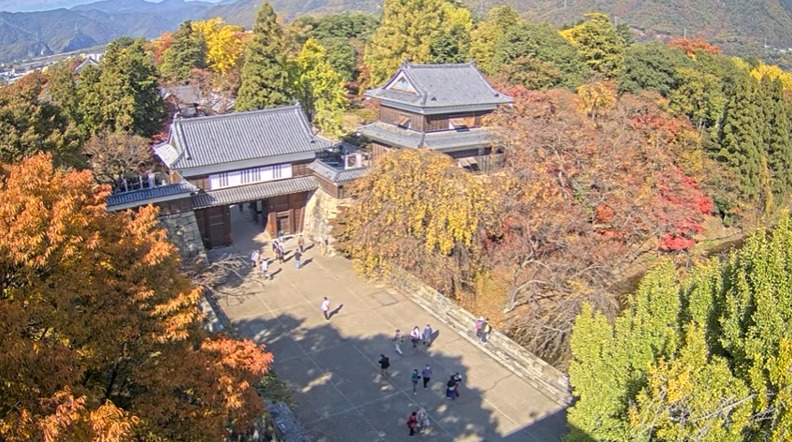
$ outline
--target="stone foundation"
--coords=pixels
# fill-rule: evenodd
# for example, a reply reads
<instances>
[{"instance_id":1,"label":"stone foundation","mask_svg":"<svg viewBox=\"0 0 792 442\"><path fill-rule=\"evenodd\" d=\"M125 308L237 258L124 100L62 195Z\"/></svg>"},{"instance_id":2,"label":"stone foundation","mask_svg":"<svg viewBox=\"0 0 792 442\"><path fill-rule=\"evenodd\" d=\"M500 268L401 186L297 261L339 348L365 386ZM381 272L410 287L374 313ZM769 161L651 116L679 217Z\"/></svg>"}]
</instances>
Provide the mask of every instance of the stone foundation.
<instances>
[{"instance_id":1,"label":"stone foundation","mask_svg":"<svg viewBox=\"0 0 792 442\"><path fill-rule=\"evenodd\" d=\"M206 259L206 253L198 226L194 211L183 212L165 215L160 215L159 220L168 231L168 239L179 249L180 253L185 260L192 260L196 258Z\"/></svg>"},{"instance_id":2,"label":"stone foundation","mask_svg":"<svg viewBox=\"0 0 792 442\"><path fill-rule=\"evenodd\" d=\"M321 190L316 190L310 196L306 206L304 221L304 234L313 240L321 249L323 241L327 240L328 248L327 253L333 257L336 253L333 247L334 239L331 233L331 221L337 217L339 209L351 203L351 199L337 199Z\"/></svg>"}]
</instances>

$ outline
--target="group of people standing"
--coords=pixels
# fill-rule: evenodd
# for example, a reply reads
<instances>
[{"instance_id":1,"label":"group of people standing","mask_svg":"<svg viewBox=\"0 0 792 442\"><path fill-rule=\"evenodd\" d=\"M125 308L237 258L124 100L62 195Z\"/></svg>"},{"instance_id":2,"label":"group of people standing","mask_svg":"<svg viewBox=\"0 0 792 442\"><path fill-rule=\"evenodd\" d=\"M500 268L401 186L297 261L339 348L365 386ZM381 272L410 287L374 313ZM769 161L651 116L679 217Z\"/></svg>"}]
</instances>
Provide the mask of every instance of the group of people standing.
<instances>
[{"instance_id":1,"label":"group of people standing","mask_svg":"<svg viewBox=\"0 0 792 442\"><path fill-rule=\"evenodd\" d=\"M407 423L409 430L409 435L412 436L418 433L425 432L429 430L430 424L430 420L427 412L423 406L416 412L412 412L408 418Z\"/></svg>"},{"instance_id":2,"label":"group of people standing","mask_svg":"<svg viewBox=\"0 0 792 442\"><path fill-rule=\"evenodd\" d=\"M475 324L476 337L482 341L485 345L488 341L492 330L492 326L489 322L489 318L485 318L483 317L479 317Z\"/></svg>"},{"instance_id":3,"label":"group of people standing","mask_svg":"<svg viewBox=\"0 0 792 442\"><path fill-rule=\"evenodd\" d=\"M269 272L270 260L263 256L265 251L256 249L251 253L250 258L252 262L253 268L259 270L264 278L271 280L273 275ZM302 268L302 257L304 253L304 238L300 235L297 240L297 247L292 255L297 269ZM273 261L277 259L282 265L285 261L285 257L286 253L281 242L276 239L272 241L271 246L274 257Z\"/></svg>"},{"instance_id":4,"label":"group of people standing","mask_svg":"<svg viewBox=\"0 0 792 442\"><path fill-rule=\"evenodd\" d=\"M427 350L431 345L434 338L434 331L430 324L426 324L422 332L416 324L410 334L410 339L414 350L418 350L420 342ZM401 345L404 341L404 337L400 329L396 329L395 334L393 338L395 351L398 355L403 355Z\"/></svg>"},{"instance_id":5,"label":"group of people standing","mask_svg":"<svg viewBox=\"0 0 792 442\"><path fill-rule=\"evenodd\" d=\"M429 427L429 418L423 406L418 412L412 412L408 419L407 424L410 430L409 436L413 436L418 432L426 431ZM432 369L428 363L422 370L414 369L411 374L411 378L413 393L417 395L418 384L422 381L424 390L427 390L432 376ZM459 388L463 380L462 375L458 372L452 374L446 384L446 396L448 399L455 400L460 396L459 392ZM388 359L383 354L381 358Z\"/></svg>"}]
</instances>

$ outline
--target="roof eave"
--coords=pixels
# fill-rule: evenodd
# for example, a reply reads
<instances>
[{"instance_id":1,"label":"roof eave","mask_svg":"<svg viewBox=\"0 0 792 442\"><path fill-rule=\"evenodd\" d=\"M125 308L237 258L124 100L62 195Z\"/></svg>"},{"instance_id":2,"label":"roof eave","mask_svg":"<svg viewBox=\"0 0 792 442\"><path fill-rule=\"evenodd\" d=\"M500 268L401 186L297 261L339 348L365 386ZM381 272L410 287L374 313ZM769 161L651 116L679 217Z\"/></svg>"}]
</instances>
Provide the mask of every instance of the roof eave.
<instances>
[{"instance_id":1,"label":"roof eave","mask_svg":"<svg viewBox=\"0 0 792 442\"><path fill-rule=\"evenodd\" d=\"M317 152L324 150L324 146L315 150L279 155L256 158L225 163L219 163L189 167L179 167L178 165L174 168L184 177L192 177L233 171L278 164L283 164L298 161L302 161L315 158Z\"/></svg>"},{"instance_id":2,"label":"roof eave","mask_svg":"<svg viewBox=\"0 0 792 442\"><path fill-rule=\"evenodd\" d=\"M420 106L399 101L381 98L382 104L384 106L415 113L423 115L435 115L459 112L492 111L496 110L500 105L509 104L508 102L486 103L480 103L465 105L441 106L434 107L430 106Z\"/></svg>"},{"instance_id":3,"label":"roof eave","mask_svg":"<svg viewBox=\"0 0 792 442\"><path fill-rule=\"evenodd\" d=\"M167 196L137 200L129 202L111 205L109 204L106 205L106 210L113 212L123 210L141 207L146 205L159 203L182 199L190 198L193 192L188 191L181 193Z\"/></svg>"}]
</instances>

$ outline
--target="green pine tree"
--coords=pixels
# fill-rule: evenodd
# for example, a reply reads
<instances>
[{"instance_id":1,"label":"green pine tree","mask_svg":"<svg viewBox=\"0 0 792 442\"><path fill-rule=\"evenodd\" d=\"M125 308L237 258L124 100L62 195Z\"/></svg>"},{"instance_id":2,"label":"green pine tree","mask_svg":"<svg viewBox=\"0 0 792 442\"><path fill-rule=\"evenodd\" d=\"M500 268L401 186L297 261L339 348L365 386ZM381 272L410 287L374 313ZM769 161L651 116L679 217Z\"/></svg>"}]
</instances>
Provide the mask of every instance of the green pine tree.
<instances>
[{"instance_id":1,"label":"green pine tree","mask_svg":"<svg viewBox=\"0 0 792 442\"><path fill-rule=\"evenodd\" d=\"M253 29L253 37L247 46L244 63L241 74L241 84L234 107L238 111L244 111L276 107L291 104L292 98L289 88L289 78L287 70L283 32L277 21L276 15L269 3L264 3L258 11Z\"/></svg>"},{"instance_id":2,"label":"green pine tree","mask_svg":"<svg viewBox=\"0 0 792 442\"><path fill-rule=\"evenodd\" d=\"M81 141L78 132L62 108L50 101L41 99L47 79L40 73L31 73L10 84L0 86L0 163L13 163L41 152L52 153L58 165L84 167L84 159L80 154Z\"/></svg>"},{"instance_id":3,"label":"green pine tree","mask_svg":"<svg viewBox=\"0 0 792 442\"><path fill-rule=\"evenodd\" d=\"M341 134L343 113L346 106L346 90L341 76L333 70L327 58L325 49L313 38L309 38L303 46L295 60L290 63L290 72L292 88L296 97L307 113L310 120L326 134L337 135Z\"/></svg>"},{"instance_id":4,"label":"green pine tree","mask_svg":"<svg viewBox=\"0 0 792 442\"><path fill-rule=\"evenodd\" d=\"M677 71L682 68L691 67L693 61L679 50L657 42L645 44L635 44L628 47L625 53L624 66L619 77L619 90L634 93L644 89L653 89L667 97L678 87Z\"/></svg>"},{"instance_id":5,"label":"green pine tree","mask_svg":"<svg viewBox=\"0 0 792 442\"><path fill-rule=\"evenodd\" d=\"M557 30L547 23L531 23L523 22L507 28L491 49L493 53L489 63L490 71L504 76L511 82L535 89L543 89L561 86L571 88L576 88L585 82L591 74L591 70L575 48L559 34Z\"/></svg>"},{"instance_id":6,"label":"green pine tree","mask_svg":"<svg viewBox=\"0 0 792 442\"><path fill-rule=\"evenodd\" d=\"M735 175L741 177L738 186L743 198L747 200L755 200L759 195L762 158L762 140L757 130L758 116L755 99L757 88L755 80L746 74L737 79L733 92L725 108L719 143L718 160L734 171Z\"/></svg>"},{"instance_id":7,"label":"green pine tree","mask_svg":"<svg viewBox=\"0 0 792 442\"><path fill-rule=\"evenodd\" d=\"M207 44L202 34L193 29L192 22L189 19L181 24L177 30L173 35L173 44L165 50L163 54L162 64L160 70L163 76L170 79L182 81L187 81L193 69L201 69L206 67Z\"/></svg>"},{"instance_id":8,"label":"green pine tree","mask_svg":"<svg viewBox=\"0 0 792 442\"><path fill-rule=\"evenodd\" d=\"M433 39L430 44L430 55L432 63L461 63L469 61L470 57L470 35L461 24L456 24L451 29L444 31Z\"/></svg>"},{"instance_id":9,"label":"green pine tree","mask_svg":"<svg viewBox=\"0 0 792 442\"><path fill-rule=\"evenodd\" d=\"M101 101L100 124L95 130L124 131L148 137L162 130L166 112L164 103L159 94L157 70L152 61L142 39L120 38L109 44L100 67L99 81L96 88L86 90L91 94L98 94L98 97L89 97L89 101Z\"/></svg>"},{"instance_id":10,"label":"green pine tree","mask_svg":"<svg viewBox=\"0 0 792 442\"><path fill-rule=\"evenodd\" d=\"M507 29L522 22L519 16L519 13L509 6L504 5L491 8L487 13L487 18L477 24L475 29L471 33L470 52L478 67L481 71L487 75L493 75L497 74L500 67L494 64L493 59L495 54L493 48L502 38Z\"/></svg>"},{"instance_id":11,"label":"green pine tree","mask_svg":"<svg viewBox=\"0 0 792 442\"><path fill-rule=\"evenodd\" d=\"M77 104L78 126L83 136L86 140L93 134L101 132L105 127L105 123L102 110L104 103L99 87L100 86L101 70L97 67L90 65L81 70L77 84L76 94L77 96Z\"/></svg>"},{"instance_id":12,"label":"green pine tree","mask_svg":"<svg viewBox=\"0 0 792 442\"><path fill-rule=\"evenodd\" d=\"M787 108L790 106L785 98L783 89L780 80L776 79L767 85L769 89L763 92L770 97L766 113L768 132L768 137L766 141L768 162L773 178L773 190L775 195L782 198L789 195L792 190L792 142L790 121L787 115Z\"/></svg>"}]
</instances>

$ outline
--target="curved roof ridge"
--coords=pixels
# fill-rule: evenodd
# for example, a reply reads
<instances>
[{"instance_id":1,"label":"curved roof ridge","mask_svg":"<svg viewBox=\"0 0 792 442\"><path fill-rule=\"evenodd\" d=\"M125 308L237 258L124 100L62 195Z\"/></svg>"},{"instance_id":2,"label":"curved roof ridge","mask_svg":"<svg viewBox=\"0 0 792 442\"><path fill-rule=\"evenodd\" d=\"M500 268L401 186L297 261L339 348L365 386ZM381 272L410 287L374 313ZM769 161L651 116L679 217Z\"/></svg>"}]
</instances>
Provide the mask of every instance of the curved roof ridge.
<instances>
[{"instance_id":1,"label":"curved roof ridge","mask_svg":"<svg viewBox=\"0 0 792 442\"><path fill-rule=\"evenodd\" d=\"M421 69L424 68L456 68L475 67L472 62L466 62L462 63L426 63L414 64L410 63L408 67Z\"/></svg>"},{"instance_id":2,"label":"curved roof ridge","mask_svg":"<svg viewBox=\"0 0 792 442\"><path fill-rule=\"evenodd\" d=\"M223 114L205 116L190 118L179 119L174 121L174 124L195 123L204 122L208 120L243 118L247 116L268 113L284 112L291 111L295 109L299 109L302 110L302 106L298 103L290 105L246 111L236 112L231 112Z\"/></svg>"},{"instance_id":3,"label":"curved roof ridge","mask_svg":"<svg viewBox=\"0 0 792 442\"><path fill-rule=\"evenodd\" d=\"M401 68L396 73L391 80L397 78L399 73L403 73L411 84L418 89L417 91L419 96L423 96L422 101L425 105L428 93L426 89L425 85L421 84L419 80L415 76L411 75L410 71L414 65L406 61Z\"/></svg>"}]
</instances>

